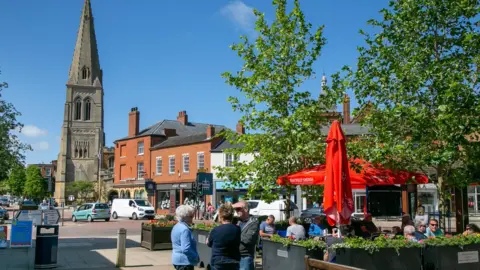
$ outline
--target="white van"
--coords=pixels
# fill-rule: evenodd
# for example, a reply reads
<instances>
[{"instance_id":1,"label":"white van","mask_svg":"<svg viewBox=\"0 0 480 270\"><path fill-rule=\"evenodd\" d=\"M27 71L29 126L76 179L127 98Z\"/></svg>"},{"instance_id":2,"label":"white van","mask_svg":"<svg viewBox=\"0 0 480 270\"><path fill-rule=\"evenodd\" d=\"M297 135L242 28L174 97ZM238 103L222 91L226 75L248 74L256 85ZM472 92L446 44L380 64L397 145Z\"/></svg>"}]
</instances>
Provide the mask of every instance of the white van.
<instances>
[{"instance_id":1,"label":"white van","mask_svg":"<svg viewBox=\"0 0 480 270\"><path fill-rule=\"evenodd\" d=\"M155 217L155 210L151 204L147 200L141 199L113 199L111 210L113 219L117 219L119 217L127 217L131 219L147 218L152 219Z\"/></svg>"},{"instance_id":2,"label":"white van","mask_svg":"<svg viewBox=\"0 0 480 270\"><path fill-rule=\"evenodd\" d=\"M281 200L276 200L270 203L260 200L251 200L247 201L249 206L249 214L256 217L263 216L273 215L276 221L286 220L286 215L285 211L286 207L286 198ZM291 216L298 216L298 208L294 202L290 201L290 206Z\"/></svg>"}]
</instances>

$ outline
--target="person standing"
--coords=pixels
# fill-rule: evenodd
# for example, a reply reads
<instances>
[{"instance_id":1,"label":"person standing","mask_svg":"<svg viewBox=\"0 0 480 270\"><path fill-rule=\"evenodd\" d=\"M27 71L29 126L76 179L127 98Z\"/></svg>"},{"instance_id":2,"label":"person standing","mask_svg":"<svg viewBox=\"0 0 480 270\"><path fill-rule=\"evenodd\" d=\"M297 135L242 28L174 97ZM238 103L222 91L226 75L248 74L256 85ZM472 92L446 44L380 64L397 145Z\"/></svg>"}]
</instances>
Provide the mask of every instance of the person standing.
<instances>
[{"instance_id":1,"label":"person standing","mask_svg":"<svg viewBox=\"0 0 480 270\"><path fill-rule=\"evenodd\" d=\"M194 270L194 266L198 264L199 260L199 256L197 251L195 238L193 237L190 226L193 222L193 218L195 214L195 209L188 205L180 205L176 210L176 217L178 222L172 229L171 235L172 249L172 264L176 270Z\"/></svg>"},{"instance_id":2,"label":"person standing","mask_svg":"<svg viewBox=\"0 0 480 270\"><path fill-rule=\"evenodd\" d=\"M222 225L216 227L211 231L207 240L207 245L212 248L211 267L212 270L235 270L239 269L240 257L240 252L241 228L231 223L234 217L234 210L231 204L229 203L221 206L218 210L220 222Z\"/></svg>"},{"instance_id":3,"label":"person standing","mask_svg":"<svg viewBox=\"0 0 480 270\"><path fill-rule=\"evenodd\" d=\"M240 256L241 256L240 263L240 270L254 270L255 268L254 257L255 259L256 245L258 244L259 230L259 224L257 220L250 218L248 205L246 201L241 201L234 204L233 206L238 216L239 221L239 225L241 229Z\"/></svg>"}]
</instances>

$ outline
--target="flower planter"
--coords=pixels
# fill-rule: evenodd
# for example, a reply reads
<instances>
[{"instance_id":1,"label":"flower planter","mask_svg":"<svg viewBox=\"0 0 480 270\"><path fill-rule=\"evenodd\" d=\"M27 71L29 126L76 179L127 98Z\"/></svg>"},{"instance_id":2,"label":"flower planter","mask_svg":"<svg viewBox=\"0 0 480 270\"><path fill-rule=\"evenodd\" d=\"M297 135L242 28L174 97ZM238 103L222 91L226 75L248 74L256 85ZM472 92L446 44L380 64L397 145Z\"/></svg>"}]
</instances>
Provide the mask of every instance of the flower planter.
<instances>
[{"instance_id":1,"label":"flower planter","mask_svg":"<svg viewBox=\"0 0 480 270\"><path fill-rule=\"evenodd\" d=\"M206 241L209 235L210 231L198 229L193 229L192 231L193 235L197 242L197 251L199 255L200 258L199 267L203 268L210 269L211 252L211 248L206 245Z\"/></svg>"},{"instance_id":2,"label":"flower planter","mask_svg":"<svg viewBox=\"0 0 480 270\"><path fill-rule=\"evenodd\" d=\"M480 264L479 260L480 252L480 244L472 244L470 245L466 245L461 248L457 246L427 246L424 250L424 270L476 270L480 269Z\"/></svg>"},{"instance_id":3,"label":"flower planter","mask_svg":"<svg viewBox=\"0 0 480 270\"><path fill-rule=\"evenodd\" d=\"M146 225L142 222L141 239L141 246L150 250L168 250L172 249L171 236L172 227L159 227L150 225Z\"/></svg>"},{"instance_id":4,"label":"flower planter","mask_svg":"<svg viewBox=\"0 0 480 270\"><path fill-rule=\"evenodd\" d=\"M306 254L307 255L314 259L323 260L323 249L308 250L304 247L295 245L290 245L286 247L281 243L271 241L267 239L262 239L263 243L262 254L262 261L263 269L275 269L279 270L283 269L287 270L298 269L306 269L304 258Z\"/></svg>"},{"instance_id":5,"label":"flower planter","mask_svg":"<svg viewBox=\"0 0 480 270\"><path fill-rule=\"evenodd\" d=\"M382 270L386 269L395 270L422 270L422 249L417 247L413 248L401 248L397 251L392 248L381 248L377 251L375 251L371 254L364 249L358 248L340 248L336 249L336 263L338 264L371 270Z\"/></svg>"}]
</instances>

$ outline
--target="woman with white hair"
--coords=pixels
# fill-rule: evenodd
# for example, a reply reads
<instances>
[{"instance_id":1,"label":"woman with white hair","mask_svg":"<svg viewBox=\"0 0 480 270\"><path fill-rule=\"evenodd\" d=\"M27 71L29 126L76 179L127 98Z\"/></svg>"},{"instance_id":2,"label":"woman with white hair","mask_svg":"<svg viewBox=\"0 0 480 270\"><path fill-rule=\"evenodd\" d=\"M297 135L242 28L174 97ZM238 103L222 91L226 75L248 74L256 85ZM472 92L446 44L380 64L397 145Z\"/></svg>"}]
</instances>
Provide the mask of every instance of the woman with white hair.
<instances>
[{"instance_id":1,"label":"woman with white hair","mask_svg":"<svg viewBox=\"0 0 480 270\"><path fill-rule=\"evenodd\" d=\"M196 242L192 234L190 226L193 222L194 212L195 214L195 209L188 205L180 205L176 210L176 217L178 222L172 229L171 235L172 249L172 263L176 270L193 270L195 265L197 265L199 261L199 258L196 246Z\"/></svg>"},{"instance_id":2,"label":"woman with white hair","mask_svg":"<svg viewBox=\"0 0 480 270\"><path fill-rule=\"evenodd\" d=\"M415 236L415 227L411 225L406 225L404 228L404 236L408 241L417 242L418 242L417 238Z\"/></svg>"}]
</instances>

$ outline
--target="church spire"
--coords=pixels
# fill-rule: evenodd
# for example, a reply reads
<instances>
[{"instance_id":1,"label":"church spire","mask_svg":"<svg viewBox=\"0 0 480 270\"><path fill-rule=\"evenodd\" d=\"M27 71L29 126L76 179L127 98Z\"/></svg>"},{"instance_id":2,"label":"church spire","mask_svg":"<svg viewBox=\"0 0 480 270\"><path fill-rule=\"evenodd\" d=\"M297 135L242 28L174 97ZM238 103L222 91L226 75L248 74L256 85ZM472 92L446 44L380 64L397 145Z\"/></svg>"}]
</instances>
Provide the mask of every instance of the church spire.
<instances>
[{"instance_id":1,"label":"church spire","mask_svg":"<svg viewBox=\"0 0 480 270\"><path fill-rule=\"evenodd\" d=\"M74 51L72 63L70 68L69 77L67 84L97 86L101 86L102 82L102 71L100 67L94 24L94 20L90 0L85 0L80 20L80 25L78 30L76 43Z\"/></svg>"}]
</instances>

